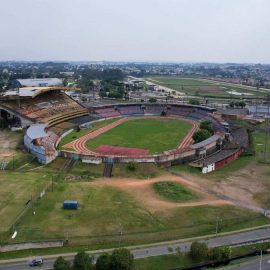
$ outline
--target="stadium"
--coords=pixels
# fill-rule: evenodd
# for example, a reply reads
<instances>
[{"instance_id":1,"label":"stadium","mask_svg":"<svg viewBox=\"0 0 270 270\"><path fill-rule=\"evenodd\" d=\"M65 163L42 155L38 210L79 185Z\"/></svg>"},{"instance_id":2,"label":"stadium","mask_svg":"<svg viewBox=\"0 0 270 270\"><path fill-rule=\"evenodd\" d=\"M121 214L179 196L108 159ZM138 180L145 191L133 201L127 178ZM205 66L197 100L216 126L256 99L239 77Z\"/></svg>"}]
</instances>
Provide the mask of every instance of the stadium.
<instances>
[{"instance_id":1,"label":"stadium","mask_svg":"<svg viewBox=\"0 0 270 270\"><path fill-rule=\"evenodd\" d=\"M164 103L141 103L117 104L102 106L84 106L65 93L66 88L61 86L51 87L25 87L8 91L0 96L1 119L14 128L28 128L24 137L24 144L27 150L33 154L41 164L49 163L59 156L92 164L105 164L104 171L104 176L111 176L113 164L134 162L139 163L154 163L166 167L176 164L183 164L187 163L201 168L204 173L212 171L234 160L244 151L245 145L244 140L237 140L239 131L230 133L228 127L214 109L204 106L197 106L184 104ZM199 127L199 123L204 120L209 121L212 125L214 133L211 137L197 144L193 143L192 136ZM119 132L125 133L123 140L119 142ZM108 138L110 132L116 139ZM160 139L155 141L156 135L160 135ZM248 137L242 130L241 136ZM153 145L151 149L149 145L150 140ZM137 143L143 141L147 142L144 144ZM145 127L150 126L145 132Z\"/></svg>"}]
</instances>

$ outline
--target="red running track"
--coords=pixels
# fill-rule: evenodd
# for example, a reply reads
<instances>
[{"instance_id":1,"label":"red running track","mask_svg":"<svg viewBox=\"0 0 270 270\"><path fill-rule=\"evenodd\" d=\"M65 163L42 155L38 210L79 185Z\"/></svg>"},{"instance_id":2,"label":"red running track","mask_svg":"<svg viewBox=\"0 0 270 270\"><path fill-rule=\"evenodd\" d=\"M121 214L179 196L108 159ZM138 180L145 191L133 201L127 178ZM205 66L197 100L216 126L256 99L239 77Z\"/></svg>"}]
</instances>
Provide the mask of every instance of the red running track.
<instances>
[{"instance_id":1,"label":"red running track","mask_svg":"<svg viewBox=\"0 0 270 270\"><path fill-rule=\"evenodd\" d=\"M127 118L122 118L101 128L98 129L83 136L63 146L65 148L74 149L74 151L70 151L70 152L74 152L78 154L88 155L99 156L104 156L104 154L93 151L87 148L86 143L90 140L108 131L125 122L129 120L136 119L138 119L138 117L125 117ZM199 128L199 127L198 123L190 120L181 118L181 119L189 122L192 124L192 128L188 133L184 139L179 145L176 150L181 150L185 149L190 145L194 142L193 141L192 137L195 131L196 132ZM179 117L169 117L167 118L179 119ZM160 118L158 117L143 117L146 118ZM114 155L114 151L109 155ZM120 155L123 156L129 156L127 155Z\"/></svg>"}]
</instances>

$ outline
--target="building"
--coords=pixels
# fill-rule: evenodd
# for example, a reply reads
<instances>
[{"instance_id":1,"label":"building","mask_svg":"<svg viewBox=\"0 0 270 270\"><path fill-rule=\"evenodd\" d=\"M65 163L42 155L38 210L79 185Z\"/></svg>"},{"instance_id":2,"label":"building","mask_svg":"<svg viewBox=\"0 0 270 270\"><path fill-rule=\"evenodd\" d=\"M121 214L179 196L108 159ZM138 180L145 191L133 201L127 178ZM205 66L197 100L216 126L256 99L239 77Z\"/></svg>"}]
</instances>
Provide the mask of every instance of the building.
<instances>
[{"instance_id":1,"label":"building","mask_svg":"<svg viewBox=\"0 0 270 270\"><path fill-rule=\"evenodd\" d=\"M16 79L12 81L13 88L14 87L44 87L59 86L63 86L63 82L62 79L56 78L47 78L33 79L29 78L31 79Z\"/></svg>"}]
</instances>

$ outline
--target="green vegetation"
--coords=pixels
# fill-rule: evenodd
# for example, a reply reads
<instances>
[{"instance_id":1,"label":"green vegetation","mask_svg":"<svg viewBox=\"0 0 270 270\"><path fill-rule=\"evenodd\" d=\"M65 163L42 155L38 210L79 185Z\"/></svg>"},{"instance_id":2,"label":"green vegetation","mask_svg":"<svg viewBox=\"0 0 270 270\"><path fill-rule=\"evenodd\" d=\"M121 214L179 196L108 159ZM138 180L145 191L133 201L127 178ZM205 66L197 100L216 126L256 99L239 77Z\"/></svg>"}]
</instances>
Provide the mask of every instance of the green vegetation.
<instances>
[{"instance_id":1,"label":"green vegetation","mask_svg":"<svg viewBox=\"0 0 270 270\"><path fill-rule=\"evenodd\" d=\"M83 251L82 252L78 252L75 256L73 261L73 265L72 269L75 270L89 270L93 269L92 260L88 254Z\"/></svg>"},{"instance_id":2,"label":"green vegetation","mask_svg":"<svg viewBox=\"0 0 270 270\"><path fill-rule=\"evenodd\" d=\"M143 119L130 120L87 142L87 146L91 149L95 149L101 145L106 145L121 146L135 148L140 148L149 149L151 154L160 153L166 150L173 149L183 140L186 135L191 128L191 124L185 121L173 119L153 119L141 118Z\"/></svg>"},{"instance_id":3,"label":"green vegetation","mask_svg":"<svg viewBox=\"0 0 270 270\"><path fill-rule=\"evenodd\" d=\"M12 172L10 171L0 171L0 221L1 219L0 233L6 232L13 223L18 215L20 214L25 207L27 203L37 192L39 192L47 185L48 175L40 173L30 172L26 173L22 173L19 171Z\"/></svg>"},{"instance_id":4,"label":"green vegetation","mask_svg":"<svg viewBox=\"0 0 270 270\"><path fill-rule=\"evenodd\" d=\"M221 181L229 175L229 173L235 172L247 166L254 160L254 156L242 156L233 162L228 164L220 169L207 174L202 175L200 169L186 165L177 165L170 167L170 171L181 174L182 173L189 173L197 175L203 178L206 178L211 179L217 181Z\"/></svg>"},{"instance_id":5,"label":"green vegetation","mask_svg":"<svg viewBox=\"0 0 270 270\"><path fill-rule=\"evenodd\" d=\"M175 202L183 202L193 200L195 200L199 198L199 196L193 192L185 188L179 184L175 182L169 181L164 181L160 182L153 183L153 187L156 193L160 196L168 200Z\"/></svg>"},{"instance_id":6,"label":"green vegetation","mask_svg":"<svg viewBox=\"0 0 270 270\"><path fill-rule=\"evenodd\" d=\"M18 232L17 241L44 239L65 239L68 232L70 244L85 243L93 245L101 243L107 245L113 243L118 243L119 239L118 233L119 229L119 224L121 223L124 233L122 241L126 244L143 243L209 234L215 233L216 216L222 217L221 232L269 223L267 218L261 215L248 211L229 206L214 207L210 206L204 206L189 208L178 208L171 210L169 215L162 212L150 213L146 207L129 195L116 188L105 186L100 186L94 182L55 182L53 192L48 192L34 207L36 214L33 216L30 212L25 216L17 228ZM65 199L71 199L78 200L80 205L78 211L66 211L62 209L62 204Z\"/></svg>"},{"instance_id":7,"label":"green vegetation","mask_svg":"<svg viewBox=\"0 0 270 270\"><path fill-rule=\"evenodd\" d=\"M54 263L53 270L70 270L71 268L69 261L66 260L61 256L57 258Z\"/></svg>"},{"instance_id":8,"label":"green vegetation","mask_svg":"<svg viewBox=\"0 0 270 270\"><path fill-rule=\"evenodd\" d=\"M195 98L189 100L189 104L194 105L200 105L200 101L197 99L193 99Z\"/></svg>"},{"instance_id":9,"label":"green vegetation","mask_svg":"<svg viewBox=\"0 0 270 270\"><path fill-rule=\"evenodd\" d=\"M81 129L78 131L75 130L70 133L61 140L58 146L59 150L60 149L66 144L83 136L87 134L96 130L97 129L107 125L117 120L118 119L108 119L106 120L93 123L91 127L90 128L82 129Z\"/></svg>"},{"instance_id":10,"label":"green vegetation","mask_svg":"<svg viewBox=\"0 0 270 270\"><path fill-rule=\"evenodd\" d=\"M207 130L205 129L202 129L198 130L198 131L194 133L192 137L195 143L198 143L203 141L211 137L211 133Z\"/></svg>"},{"instance_id":11,"label":"green vegetation","mask_svg":"<svg viewBox=\"0 0 270 270\"><path fill-rule=\"evenodd\" d=\"M212 124L210 121L202 121L200 124L200 129L201 129L209 131L210 134L212 135L214 132Z\"/></svg>"},{"instance_id":12,"label":"green vegetation","mask_svg":"<svg viewBox=\"0 0 270 270\"><path fill-rule=\"evenodd\" d=\"M166 77L155 77L148 79L150 81L172 89L178 91L186 93L187 95L191 95L201 97L223 97L227 98L232 97L239 99L239 98L257 96L263 96L267 95L267 91L248 86L219 82L201 79L192 78L176 77L172 77L168 76ZM245 95L246 92L249 95Z\"/></svg>"}]
</instances>

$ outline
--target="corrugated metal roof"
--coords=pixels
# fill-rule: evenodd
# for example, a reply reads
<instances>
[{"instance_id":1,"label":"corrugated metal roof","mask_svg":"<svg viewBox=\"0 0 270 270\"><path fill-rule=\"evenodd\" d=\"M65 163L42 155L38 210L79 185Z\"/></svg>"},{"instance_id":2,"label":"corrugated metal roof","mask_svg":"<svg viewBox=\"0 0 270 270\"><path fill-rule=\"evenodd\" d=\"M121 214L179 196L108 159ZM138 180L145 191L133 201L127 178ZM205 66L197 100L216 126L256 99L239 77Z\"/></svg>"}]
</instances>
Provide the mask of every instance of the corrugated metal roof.
<instances>
[{"instance_id":1,"label":"corrugated metal roof","mask_svg":"<svg viewBox=\"0 0 270 270\"><path fill-rule=\"evenodd\" d=\"M39 79L19 79L15 80L15 85L17 81L20 86L29 87L48 86L62 86L63 82L62 79L56 78L43 78Z\"/></svg>"},{"instance_id":2,"label":"corrugated metal roof","mask_svg":"<svg viewBox=\"0 0 270 270\"><path fill-rule=\"evenodd\" d=\"M195 144L190 147L193 149L198 149L203 147L211 143L216 141L221 138L220 135L214 134L216 135L214 135L207 139L199 143Z\"/></svg>"}]
</instances>

